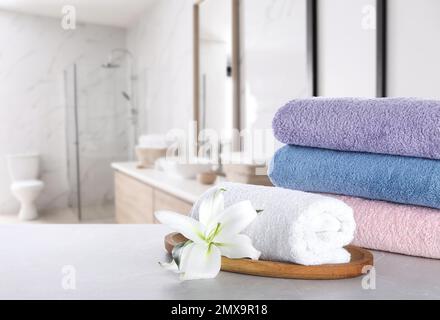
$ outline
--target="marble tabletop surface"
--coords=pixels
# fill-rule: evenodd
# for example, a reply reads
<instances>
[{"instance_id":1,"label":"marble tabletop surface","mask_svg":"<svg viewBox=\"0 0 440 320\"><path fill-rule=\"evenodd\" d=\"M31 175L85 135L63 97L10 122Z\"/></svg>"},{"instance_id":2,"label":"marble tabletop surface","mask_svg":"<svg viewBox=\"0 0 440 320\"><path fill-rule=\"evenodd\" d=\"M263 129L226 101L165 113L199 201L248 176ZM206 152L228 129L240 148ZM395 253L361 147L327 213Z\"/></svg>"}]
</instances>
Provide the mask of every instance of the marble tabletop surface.
<instances>
[{"instance_id":1,"label":"marble tabletop surface","mask_svg":"<svg viewBox=\"0 0 440 320\"><path fill-rule=\"evenodd\" d=\"M163 245L163 237L171 231L166 227L159 225L0 225L0 299L440 299L440 261L405 256L374 251L376 273L375 289L363 289L362 282L372 284L361 277L353 279L328 281L316 280L295 280L258 277L221 272L216 279L180 282L176 275L161 268L158 263L168 258Z\"/></svg>"}]
</instances>

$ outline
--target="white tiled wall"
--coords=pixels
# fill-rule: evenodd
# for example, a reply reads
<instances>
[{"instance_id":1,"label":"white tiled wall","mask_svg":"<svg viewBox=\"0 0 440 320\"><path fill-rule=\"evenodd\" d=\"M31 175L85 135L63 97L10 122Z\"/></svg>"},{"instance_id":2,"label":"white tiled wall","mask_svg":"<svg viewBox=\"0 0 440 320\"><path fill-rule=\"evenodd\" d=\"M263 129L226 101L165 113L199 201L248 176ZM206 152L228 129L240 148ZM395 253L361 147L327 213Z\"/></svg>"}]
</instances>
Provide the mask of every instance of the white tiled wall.
<instances>
[{"instance_id":1,"label":"white tiled wall","mask_svg":"<svg viewBox=\"0 0 440 320\"><path fill-rule=\"evenodd\" d=\"M62 29L58 19L40 17L0 11L0 178L0 214L16 212L18 204L9 191L10 182L5 159L5 154L35 151L42 155L42 179L46 183L46 187L38 202L40 209L46 209L66 206L69 191L67 179L66 134L63 69L75 62L85 65L95 65L99 67L105 60L109 51L116 47L125 47L125 30L117 28L88 25L78 25L76 30L67 31Z\"/></svg>"}]
</instances>

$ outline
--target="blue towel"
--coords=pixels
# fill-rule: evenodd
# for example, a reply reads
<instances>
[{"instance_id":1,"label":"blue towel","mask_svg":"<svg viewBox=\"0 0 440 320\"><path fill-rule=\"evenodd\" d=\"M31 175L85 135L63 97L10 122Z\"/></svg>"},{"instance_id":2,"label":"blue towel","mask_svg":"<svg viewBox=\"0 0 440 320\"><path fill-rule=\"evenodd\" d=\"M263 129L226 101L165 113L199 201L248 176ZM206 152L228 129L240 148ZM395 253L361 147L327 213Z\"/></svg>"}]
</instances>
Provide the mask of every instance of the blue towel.
<instances>
[{"instance_id":1,"label":"blue towel","mask_svg":"<svg viewBox=\"0 0 440 320\"><path fill-rule=\"evenodd\" d=\"M290 145L282 148L276 152L269 166L269 177L275 186L311 192L317 192L347 195L399 203L425 206L440 209L440 161L420 158L376 154L339 151Z\"/></svg>"}]
</instances>

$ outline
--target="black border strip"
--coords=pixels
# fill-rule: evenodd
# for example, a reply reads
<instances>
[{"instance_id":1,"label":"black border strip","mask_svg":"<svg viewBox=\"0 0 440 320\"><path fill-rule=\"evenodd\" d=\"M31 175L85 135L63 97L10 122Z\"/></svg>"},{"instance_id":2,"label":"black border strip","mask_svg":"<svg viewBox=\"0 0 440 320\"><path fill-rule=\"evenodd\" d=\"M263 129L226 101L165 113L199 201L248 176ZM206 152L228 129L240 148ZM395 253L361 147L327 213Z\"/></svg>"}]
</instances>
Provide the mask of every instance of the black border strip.
<instances>
[{"instance_id":1,"label":"black border strip","mask_svg":"<svg viewBox=\"0 0 440 320\"><path fill-rule=\"evenodd\" d=\"M306 10L307 22L307 74L310 91L311 96L319 96L318 85L318 21L317 0L306 0L307 2Z\"/></svg>"},{"instance_id":2,"label":"black border strip","mask_svg":"<svg viewBox=\"0 0 440 320\"><path fill-rule=\"evenodd\" d=\"M387 41L388 33L387 22L388 0L376 0L376 15L377 19L376 34L376 86L376 93L377 97L387 97Z\"/></svg>"}]
</instances>

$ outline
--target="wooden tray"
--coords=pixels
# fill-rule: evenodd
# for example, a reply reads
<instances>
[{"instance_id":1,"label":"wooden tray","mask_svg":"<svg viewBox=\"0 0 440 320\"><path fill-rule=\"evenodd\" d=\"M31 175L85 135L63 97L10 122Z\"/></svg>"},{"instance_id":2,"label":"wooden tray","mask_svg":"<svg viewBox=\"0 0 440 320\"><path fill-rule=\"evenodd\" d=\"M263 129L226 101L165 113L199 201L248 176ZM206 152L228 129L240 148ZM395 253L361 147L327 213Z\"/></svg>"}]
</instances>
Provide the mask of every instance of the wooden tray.
<instances>
[{"instance_id":1,"label":"wooden tray","mask_svg":"<svg viewBox=\"0 0 440 320\"><path fill-rule=\"evenodd\" d=\"M261 260L255 261L248 259L230 259L222 256L222 265L221 269L225 271L258 276L297 279L322 280L327 280L351 278L357 277L363 275L362 270L364 266L373 266L373 255L367 250L353 246L347 246L346 248L351 254L351 262L343 264L330 264L315 266L307 266L290 263L266 261ZM170 254L174 246L187 240L184 236L178 233L171 233L165 237L165 248Z\"/></svg>"}]
</instances>

